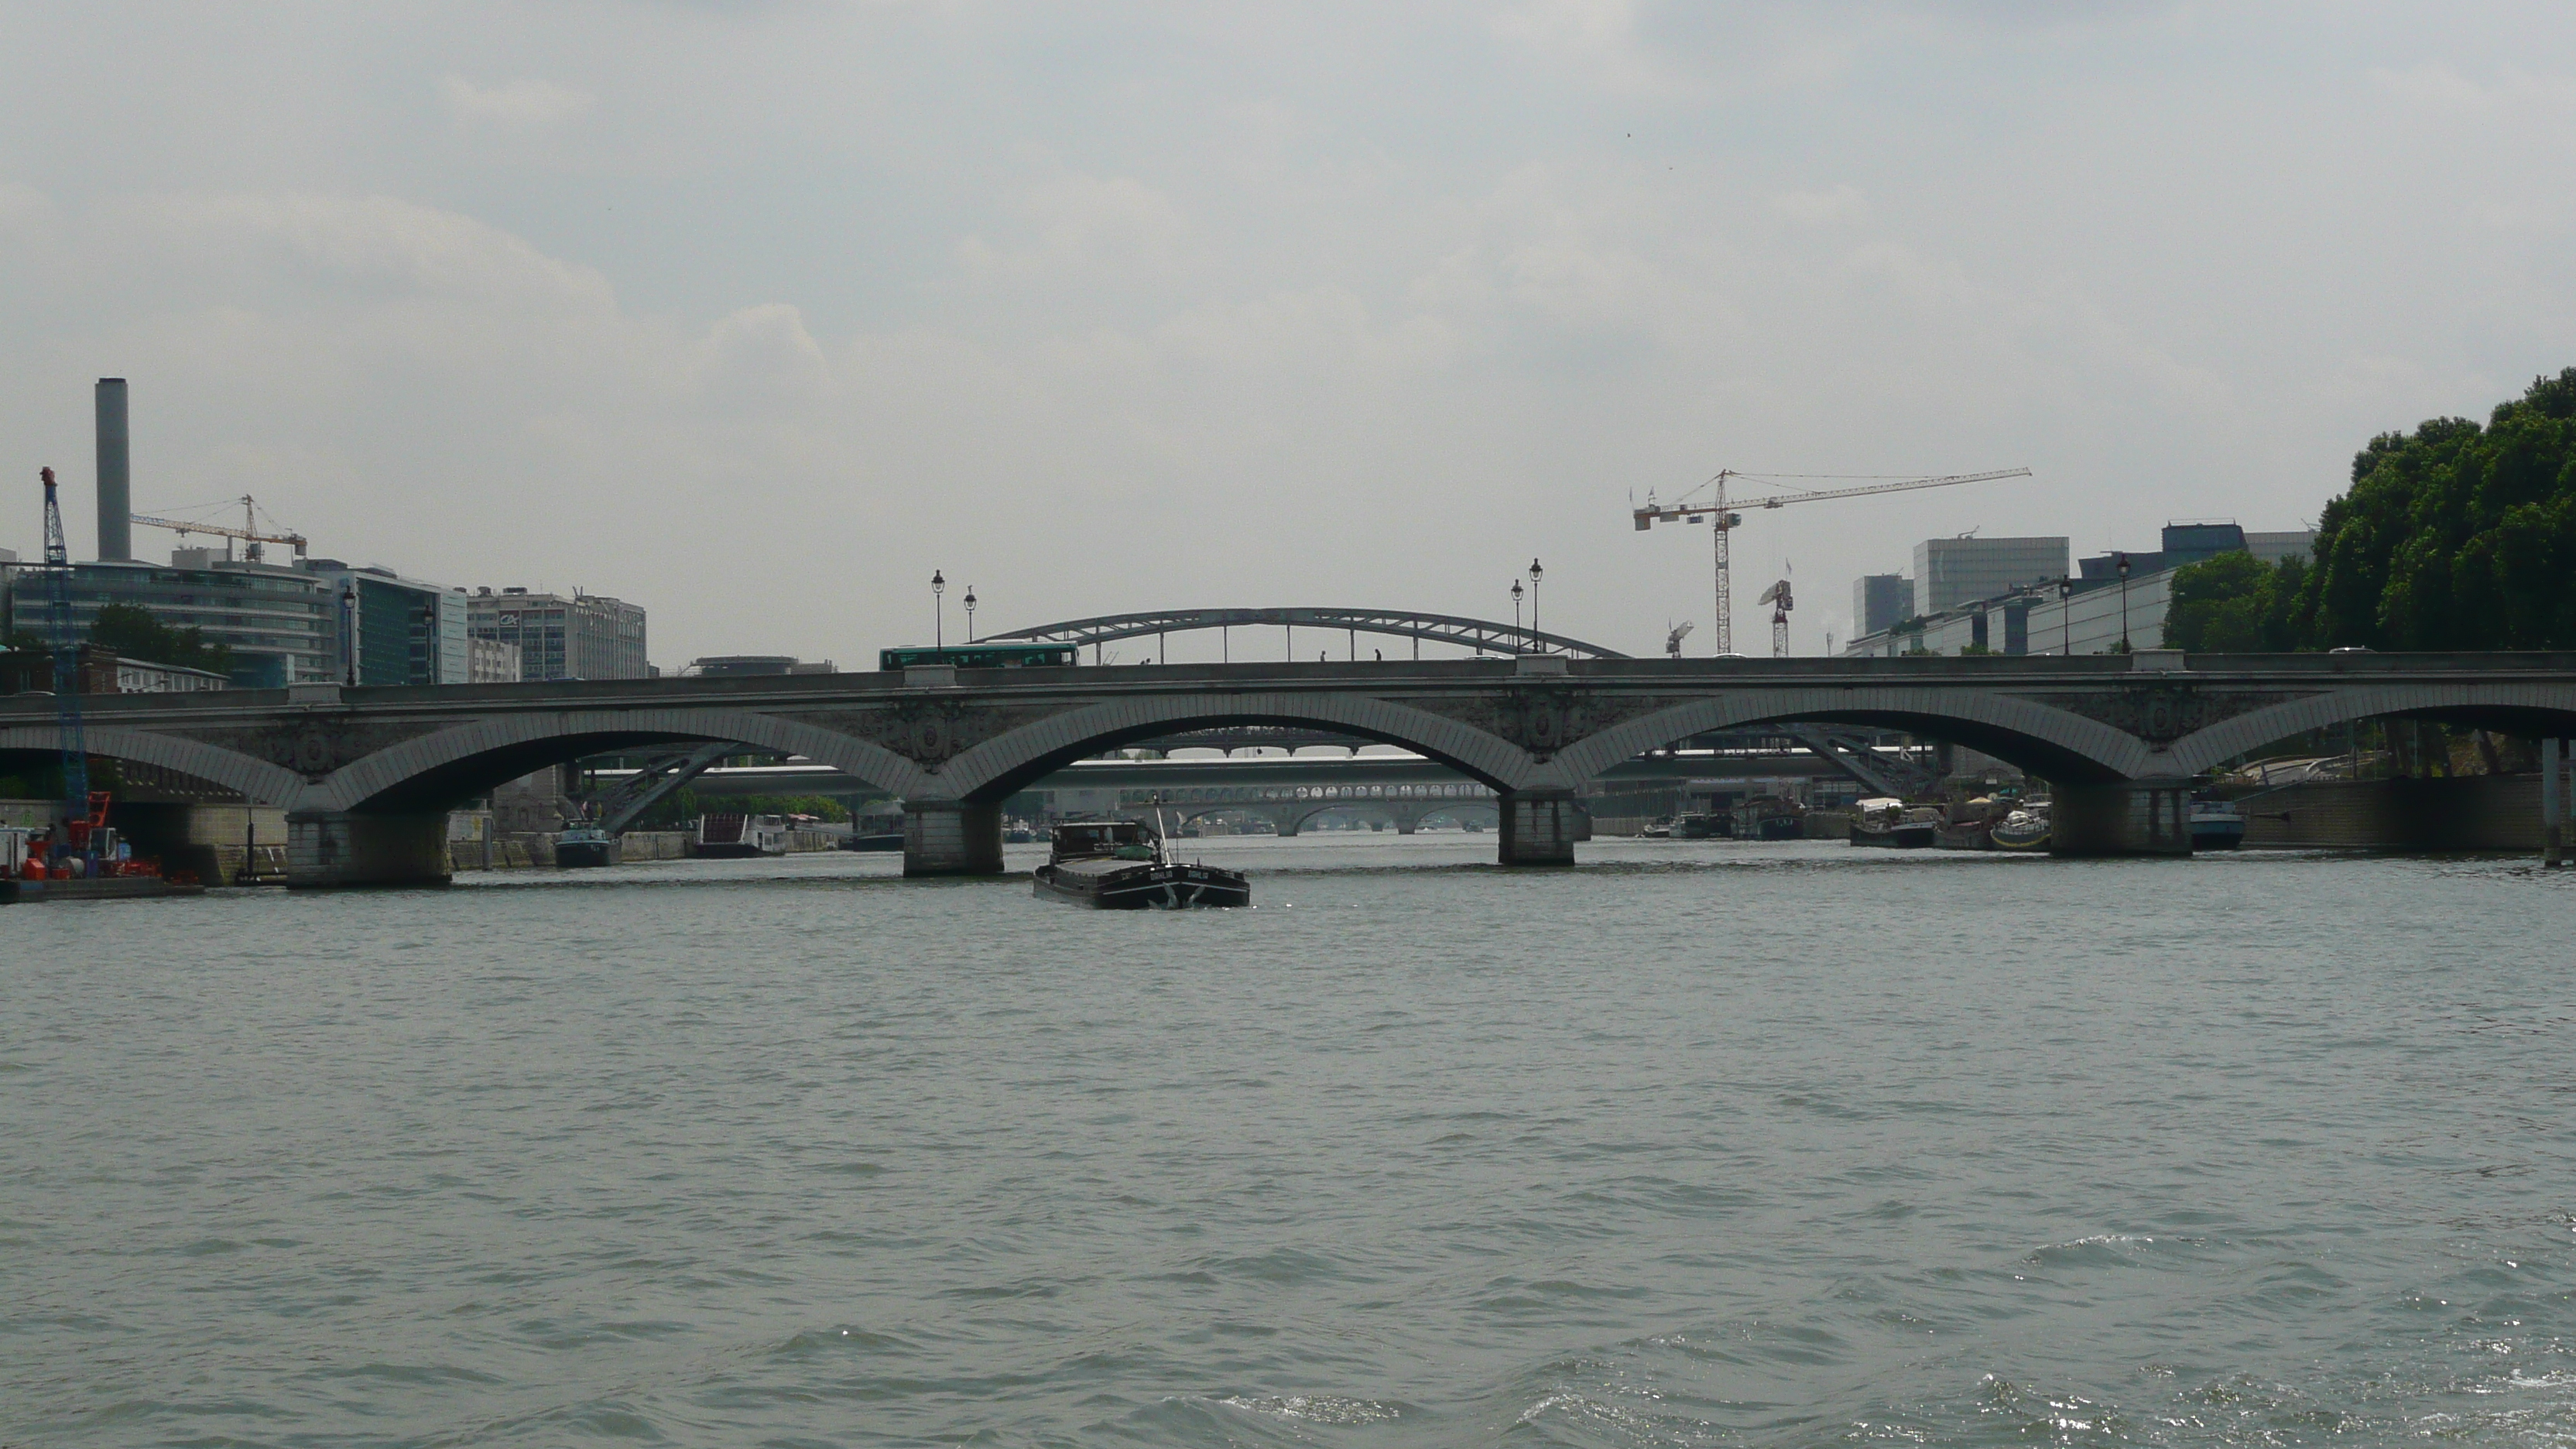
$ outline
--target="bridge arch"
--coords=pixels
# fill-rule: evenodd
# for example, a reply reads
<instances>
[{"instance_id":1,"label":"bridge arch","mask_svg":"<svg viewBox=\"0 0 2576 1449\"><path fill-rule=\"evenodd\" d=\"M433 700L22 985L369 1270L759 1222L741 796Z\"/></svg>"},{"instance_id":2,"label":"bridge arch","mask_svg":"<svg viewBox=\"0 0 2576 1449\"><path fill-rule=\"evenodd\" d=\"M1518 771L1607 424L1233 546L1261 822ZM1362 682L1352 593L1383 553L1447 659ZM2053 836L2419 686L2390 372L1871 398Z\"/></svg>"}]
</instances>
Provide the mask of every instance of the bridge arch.
<instances>
[{"instance_id":1,"label":"bridge arch","mask_svg":"<svg viewBox=\"0 0 2576 1449\"><path fill-rule=\"evenodd\" d=\"M1366 696L1293 693L1210 694L1137 698L1079 708L1020 727L969 749L947 763L937 778L941 796L976 803L994 803L1076 759L1181 728L1257 724L1319 727L1411 750L1503 792L1524 787L1533 765L1528 755L1516 745L1481 729L1408 705Z\"/></svg>"},{"instance_id":2,"label":"bridge arch","mask_svg":"<svg viewBox=\"0 0 2576 1449\"><path fill-rule=\"evenodd\" d=\"M307 786L303 778L290 770L233 750L179 737L117 727L90 725L82 731L86 755L156 766L233 790L254 804L286 808L292 805ZM49 764L59 757L59 727L51 724L0 728L0 753L40 756Z\"/></svg>"},{"instance_id":3,"label":"bridge arch","mask_svg":"<svg viewBox=\"0 0 2576 1449\"><path fill-rule=\"evenodd\" d=\"M982 636L981 642L1017 642L1092 645L1185 632L1264 626L1428 640L1503 655L1548 652L1580 658L1625 659L1626 654L1565 636L1474 618L1402 611L1318 607L1187 609L1125 614L1066 621Z\"/></svg>"},{"instance_id":4,"label":"bridge arch","mask_svg":"<svg viewBox=\"0 0 2576 1449\"><path fill-rule=\"evenodd\" d=\"M677 742L731 742L808 757L898 796L929 792L931 778L913 762L872 743L785 718L745 710L673 708L617 711L567 711L542 715L496 716L392 745L343 766L304 794L302 807L363 813L393 813L446 809L548 765L640 745Z\"/></svg>"},{"instance_id":5,"label":"bridge arch","mask_svg":"<svg viewBox=\"0 0 2576 1449\"><path fill-rule=\"evenodd\" d=\"M2370 718L2428 719L2524 735L2576 735L2576 685L2523 681L2393 683L2339 688L2236 715L2175 741L2169 754L2177 773L2200 774L2223 762L2289 736Z\"/></svg>"},{"instance_id":6,"label":"bridge arch","mask_svg":"<svg viewBox=\"0 0 2576 1449\"><path fill-rule=\"evenodd\" d=\"M1589 735L1560 752L1556 761L1575 779L1589 779L1638 754L1699 733L1736 726L1776 722L1846 723L1904 730L1976 748L2049 780L2070 784L2113 781L2168 773L2145 742L2103 723L2058 708L1985 689L1890 690L1829 686L1741 690L1672 706Z\"/></svg>"}]
</instances>

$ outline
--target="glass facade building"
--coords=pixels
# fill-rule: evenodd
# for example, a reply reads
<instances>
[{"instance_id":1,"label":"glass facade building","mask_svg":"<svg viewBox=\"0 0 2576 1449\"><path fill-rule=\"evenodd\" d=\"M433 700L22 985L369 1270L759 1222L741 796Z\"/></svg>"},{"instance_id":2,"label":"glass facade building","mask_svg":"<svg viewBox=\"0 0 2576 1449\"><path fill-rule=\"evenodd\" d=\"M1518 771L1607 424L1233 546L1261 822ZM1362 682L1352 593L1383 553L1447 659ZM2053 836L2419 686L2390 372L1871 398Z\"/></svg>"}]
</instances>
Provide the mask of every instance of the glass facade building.
<instances>
[{"instance_id":1,"label":"glass facade building","mask_svg":"<svg viewBox=\"0 0 2576 1449\"><path fill-rule=\"evenodd\" d=\"M241 687L276 687L303 680L337 678L332 599L322 581L296 569L246 562L210 561L201 566L158 565L134 561L101 561L74 564L70 592L75 627L85 636L104 605L124 605L147 609L164 627L201 629L208 642L229 646L234 657L233 682ZM40 571L21 565L0 565L0 627L44 633L47 587Z\"/></svg>"},{"instance_id":2,"label":"glass facade building","mask_svg":"<svg viewBox=\"0 0 2576 1449\"><path fill-rule=\"evenodd\" d=\"M340 678L353 672L359 685L463 684L469 681L467 599L463 591L397 575L381 566L352 567L334 559L307 560L301 567L325 584L331 601L331 643ZM354 613L354 661L351 641L343 632L349 614Z\"/></svg>"}]
</instances>

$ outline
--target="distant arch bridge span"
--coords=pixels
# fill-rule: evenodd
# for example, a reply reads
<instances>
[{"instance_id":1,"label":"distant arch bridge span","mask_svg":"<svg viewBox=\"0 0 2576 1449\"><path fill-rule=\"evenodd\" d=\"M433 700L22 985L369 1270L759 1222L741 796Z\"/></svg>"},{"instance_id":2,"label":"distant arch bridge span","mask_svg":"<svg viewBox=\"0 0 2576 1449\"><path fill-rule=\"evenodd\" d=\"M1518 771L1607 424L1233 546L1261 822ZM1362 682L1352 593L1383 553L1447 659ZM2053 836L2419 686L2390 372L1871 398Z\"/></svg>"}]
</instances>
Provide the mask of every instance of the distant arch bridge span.
<instances>
[{"instance_id":1,"label":"distant arch bridge span","mask_svg":"<svg viewBox=\"0 0 2576 1449\"><path fill-rule=\"evenodd\" d=\"M1112 642L1210 630L1227 631L1237 627L1281 627L1290 634L1289 658L1294 661L1294 630L1304 628L1356 638L1358 634L1411 639L1419 658L1419 643L1427 641L1475 649L1481 654L1505 655L1551 653L1581 659L1624 659L1631 656L1591 643L1527 627L1465 617L1392 610L1307 607L1183 609L1124 614L1066 621L982 636L981 642L1027 642L1099 647Z\"/></svg>"},{"instance_id":2,"label":"distant arch bridge span","mask_svg":"<svg viewBox=\"0 0 2576 1449\"><path fill-rule=\"evenodd\" d=\"M87 753L191 778L287 813L290 882L312 886L445 880L447 811L548 764L666 744L711 743L804 758L904 800L908 874L981 874L1001 871L1001 804L1032 783L1137 742L1241 725L1332 732L1395 746L1489 789L1499 804L1498 859L1507 864L1570 864L1582 826L1579 792L1673 742L1748 726L1888 728L1973 747L2052 782L2053 850L2062 854L2188 854L2187 806L2199 775L2266 743L2376 717L2428 719L2545 739L2576 735L2576 654L2187 655L2158 649L2134 655L1860 659L1580 659L1561 652L1493 659L960 669L941 663L870 673L352 688L324 683L172 695L97 695L85 702ZM0 697L0 768L12 773L56 760L61 738L52 697ZM1176 762L1231 769L1263 762Z\"/></svg>"}]
</instances>

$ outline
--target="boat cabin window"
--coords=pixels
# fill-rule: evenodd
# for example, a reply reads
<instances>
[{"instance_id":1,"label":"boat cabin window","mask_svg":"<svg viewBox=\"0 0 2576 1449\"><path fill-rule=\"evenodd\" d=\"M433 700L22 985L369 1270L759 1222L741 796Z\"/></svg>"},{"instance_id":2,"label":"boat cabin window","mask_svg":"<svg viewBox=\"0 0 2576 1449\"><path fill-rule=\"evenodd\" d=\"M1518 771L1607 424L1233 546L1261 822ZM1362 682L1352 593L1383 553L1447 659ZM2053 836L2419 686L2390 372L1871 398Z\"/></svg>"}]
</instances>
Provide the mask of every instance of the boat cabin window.
<instances>
[{"instance_id":1,"label":"boat cabin window","mask_svg":"<svg viewBox=\"0 0 2576 1449\"><path fill-rule=\"evenodd\" d=\"M1116 821L1056 826L1054 841L1056 848L1062 851L1091 850L1105 851L1119 845L1138 844L1144 842L1145 834L1141 826L1134 822Z\"/></svg>"}]
</instances>

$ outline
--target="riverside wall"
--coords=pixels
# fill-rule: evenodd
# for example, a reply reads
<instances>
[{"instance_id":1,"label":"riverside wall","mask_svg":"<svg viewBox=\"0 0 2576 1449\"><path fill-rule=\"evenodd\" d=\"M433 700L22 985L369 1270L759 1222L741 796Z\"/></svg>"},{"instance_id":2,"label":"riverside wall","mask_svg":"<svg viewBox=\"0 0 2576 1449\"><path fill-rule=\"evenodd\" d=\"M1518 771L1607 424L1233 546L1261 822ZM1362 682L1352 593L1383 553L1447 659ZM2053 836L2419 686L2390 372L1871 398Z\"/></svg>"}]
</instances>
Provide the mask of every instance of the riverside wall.
<instances>
[{"instance_id":1,"label":"riverside wall","mask_svg":"<svg viewBox=\"0 0 2576 1449\"><path fill-rule=\"evenodd\" d=\"M2237 797L2247 820L2246 846L2284 848L2353 848L2422 851L2537 851L2541 845L2539 775L2534 774L2316 782L2262 792L2217 792Z\"/></svg>"}]
</instances>

